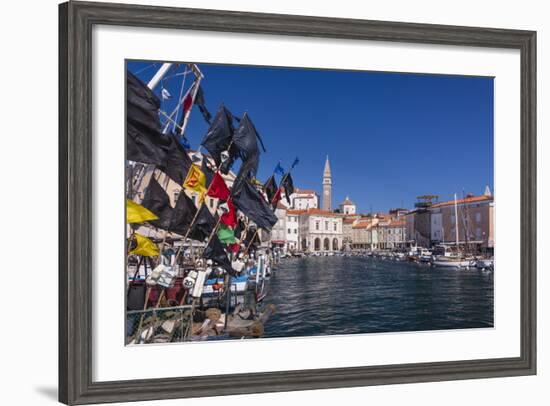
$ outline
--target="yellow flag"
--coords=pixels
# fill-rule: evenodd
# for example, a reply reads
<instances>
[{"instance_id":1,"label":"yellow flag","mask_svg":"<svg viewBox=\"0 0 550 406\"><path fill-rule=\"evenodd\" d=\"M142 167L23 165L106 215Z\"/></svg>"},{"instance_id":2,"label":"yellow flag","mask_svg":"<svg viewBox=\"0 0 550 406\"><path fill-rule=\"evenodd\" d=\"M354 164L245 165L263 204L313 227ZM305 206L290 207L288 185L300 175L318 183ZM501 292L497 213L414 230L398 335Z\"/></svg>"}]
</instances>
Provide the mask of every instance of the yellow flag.
<instances>
[{"instance_id":1,"label":"yellow flag","mask_svg":"<svg viewBox=\"0 0 550 406\"><path fill-rule=\"evenodd\" d=\"M136 244L135 248L130 251L129 254L134 254L144 256L159 256L159 250L157 246L148 238L137 233L135 233L134 236Z\"/></svg>"},{"instance_id":2,"label":"yellow flag","mask_svg":"<svg viewBox=\"0 0 550 406\"><path fill-rule=\"evenodd\" d=\"M146 208L140 205L129 199L127 199L126 204L126 217L127 223L141 223L146 221L159 219L156 215Z\"/></svg>"},{"instance_id":3,"label":"yellow flag","mask_svg":"<svg viewBox=\"0 0 550 406\"><path fill-rule=\"evenodd\" d=\"M188 189L192 190L201 194L202 195L207 192L206 183L206 178L205 174L201 171L197 165L192 164L184 182L183 186Z\"/></svg>"}]
</instances>

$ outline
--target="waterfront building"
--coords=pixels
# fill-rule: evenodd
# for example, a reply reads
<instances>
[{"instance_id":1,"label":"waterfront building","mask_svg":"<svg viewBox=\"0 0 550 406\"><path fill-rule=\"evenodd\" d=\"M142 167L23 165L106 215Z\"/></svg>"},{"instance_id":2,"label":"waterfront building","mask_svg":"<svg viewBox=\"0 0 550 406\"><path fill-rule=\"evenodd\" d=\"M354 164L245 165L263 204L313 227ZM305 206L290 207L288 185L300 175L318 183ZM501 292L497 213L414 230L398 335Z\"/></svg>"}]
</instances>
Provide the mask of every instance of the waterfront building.
<instances>
[{"instance_id":1,"label":"waterfront building","mask_svg":"<svg viewBox=\"0 0 550 406\"><path fill-rule=\"evenodd\" d=\"M404 220L396 219L392 219L387 226L386 241L386 248L391 249L405 248L406 246L405 229L406 223Z\"/></svg>"},{"instance_id":2,"label":"waterfront building","mask_svg":"<svg viewBox=\"0 0 550 406\"><path fill-rule=\"evenodd\" d=\"M352 217L346 216L342 218L342 223L343 245L343 249L348 250L353 248L353 225L356 224L360 217L361 216L354 216Z\"/></svg>"},{"instance_id":3,"label":"waterfront building","mask_svg":"<svg viewBox=\"0 0 550 406\"><path fill-rule=\"evenodd\" d=\"M389 248L388 245L388 240L389 226L391 222L391 217L381 216L378 222L375 226L373 231L377 234L377 244L372 248L376 249L380 249L384 250Z\"/></svg>"},{"instance_id":4,"label":"waterfront building","mask_svg":"<svg viewBox=\"0 0 550 406\"><path fill-rule=\"evenodd\" d=\"M356 205L350 200L348 196L347 196L345 200L339 205L340 207L340 212L345 215L352 215L356 214Z\"/></svg>"},{"instance_id":5,"label":"waterfront building","mask_svg":"<svg viewBox=\"0 0 550 406\"><path fill-rule=\"evenodd\" d=\"M477 196L469 195L461 199L456 199L456 211L455 208L455 199L434 204L429 209L431 216L431 232L432 244L439 244L456 245L458 230L458 243L463 246L468 245L472 248L480 250L491 250L494 246L494 230L493 226L494 208L494 200L492 195L486 191L483 195Z\"/></svg>"},{"instance_id":6,"label":"waterfront building","mask_svg":"<svg viewBox=\"0 0 550 406\"><path fill-rule=\"evenodd\" d=\"M300 210L288 209L286 215L286 233L287 251L293 252L299 249L299 227L300 223L299 218L301 212Z\"/></svg>"},{"instance_id":7,"label":"waterfront building","mask_svg":"<svg viewBox=\"0 0 550 406\"><path fill-rule=\"evenodd\" d=\"M278 220L276 224L273 227L270 234L270 242L272 247L277 247L281 249L285 252L287 248L287 238L286 229L287 225L286 221L287 217L287 207L280 202L276 206L274 213Z\"/></svg>"},{"instance_id":8,"label":"waterfront building","mask_svg":"<svg viewBox=\"0 0 550 406\"><path fill-rule=\"evenodd\" d=\"M322 185L323 186L322 209L326 211L332 211L332 178L329 160L328 155L327 155L324 168Z\"/></svg>"},{"instance_id":9,"label":"waterfront building","mask_svg":"<svg viewBox=\"0 0 550 406\"><path fill-rule=\"evenodd\" d=\"M484 194L479 196L469 195L456 201L456 211L455 209L455 199L442 202L434 201L416 203L416 209L405 215L405 238L409 244L428 247L438 244L451 245L456 245L458 229L458 243L462 246L468 245L470 249L489 251L494 248L494 199L487 187Z\"/></svg>"},{"instance_id":10,"label":"waterfront building","mask_svg":"<svg viewBox=\"0 0 550 406\"><path fill-rule=\"evenodd\" d=\"M431 247L431 214L429 210L424 208L418 208L409 212L405 216L406 228L406 239L409 245L414 245L424 247Z\"/></svg>"},{"instance_id":11,"label":"waterfront building","mask_svg":"<svg viewBox=\"0 0 550 406\"><path fill-rule=\"evenodd\" d=\"M352 225L351 230L351 247L355 250L359 249L363 250L368 249L373 249L372 242L372 230L373 224L376 224L377 220L373 218L367 217L362 217L364 218L355 219Z\"/></svg>"},{"instance_id":12,"label":"waterfront building","mask_svg":"<svg viewBox=\"0 0 550 406\"><path fill-rule=\"evenodd\" d=\"M299 229L300 247L302 251L309 252L329 252L340 251L342 248L343 235L342 230L342 217L335 213L329 211L318 209L299 210Z\"/></svg>"}]
</instances>

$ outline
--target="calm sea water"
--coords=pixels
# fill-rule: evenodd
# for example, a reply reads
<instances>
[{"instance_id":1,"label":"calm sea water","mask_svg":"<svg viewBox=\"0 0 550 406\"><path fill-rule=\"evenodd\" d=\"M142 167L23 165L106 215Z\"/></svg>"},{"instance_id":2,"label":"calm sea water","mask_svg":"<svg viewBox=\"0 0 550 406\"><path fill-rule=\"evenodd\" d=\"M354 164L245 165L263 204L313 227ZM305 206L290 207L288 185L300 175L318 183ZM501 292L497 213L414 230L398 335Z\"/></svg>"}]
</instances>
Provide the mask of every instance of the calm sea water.
<instances>
[{"instance_id":1,"label":"calm sea water","mask_svg":"<svg viewBox=\"0 0 550 406\"><path fill-rule=\"evenodd\" d=\"M269 293L264 302L275 304L277 312L266 324L264 337L290 337L335 334L411 331L493 327L493 273L479 270L450 270L434 268L409 263L369 258L347 257L311 257L298 259L287 259L280 263L270 281Z\"/></svg>"}]
</instances>

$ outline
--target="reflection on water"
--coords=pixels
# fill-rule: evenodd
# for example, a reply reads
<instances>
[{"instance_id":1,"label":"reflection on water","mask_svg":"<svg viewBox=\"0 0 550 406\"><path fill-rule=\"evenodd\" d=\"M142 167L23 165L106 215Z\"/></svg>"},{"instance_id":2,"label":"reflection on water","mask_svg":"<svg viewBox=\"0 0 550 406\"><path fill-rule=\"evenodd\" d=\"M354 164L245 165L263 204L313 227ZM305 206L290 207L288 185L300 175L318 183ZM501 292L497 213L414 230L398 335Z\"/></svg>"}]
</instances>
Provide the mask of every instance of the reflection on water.
<instances>
[{"instance_id":1,"label":"reflection on water","mask_svg":"<svg viewBox=\"0 0 550 406\"><path fill-rule=\"evenodd\" d=\"M358 257L312 257L287 259L281 262L271 279L269 293L264 302L276 304L277 312L267 323L264 337L284 337L360 333L409 331L493 327L493 273L477 270L457 270L433 268L409 263Z\"/></svg>"}]
</instances>

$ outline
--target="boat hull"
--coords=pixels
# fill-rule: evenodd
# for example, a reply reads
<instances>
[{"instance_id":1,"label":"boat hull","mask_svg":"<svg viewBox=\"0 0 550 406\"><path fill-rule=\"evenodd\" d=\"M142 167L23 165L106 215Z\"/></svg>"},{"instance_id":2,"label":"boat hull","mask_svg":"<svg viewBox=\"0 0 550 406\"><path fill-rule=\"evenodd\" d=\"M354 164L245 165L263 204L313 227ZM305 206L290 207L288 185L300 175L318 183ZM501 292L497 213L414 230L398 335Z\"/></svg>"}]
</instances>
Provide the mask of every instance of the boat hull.
<instances>
[{"instance_id":1,"label":"boat hull","mask_svg":"<svg viewBox=\"0 0 550 406\"><path fill-rule=\"evenodd\" d=\"M463 268L469 268L471 265L471 261L467 260L446 261L436 260L432 262L433 267L448 268L460 269Z\"/></svg>"}]
</instances>

